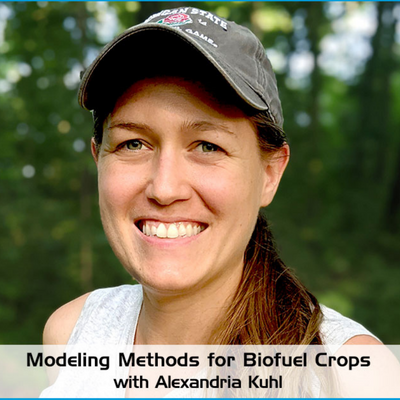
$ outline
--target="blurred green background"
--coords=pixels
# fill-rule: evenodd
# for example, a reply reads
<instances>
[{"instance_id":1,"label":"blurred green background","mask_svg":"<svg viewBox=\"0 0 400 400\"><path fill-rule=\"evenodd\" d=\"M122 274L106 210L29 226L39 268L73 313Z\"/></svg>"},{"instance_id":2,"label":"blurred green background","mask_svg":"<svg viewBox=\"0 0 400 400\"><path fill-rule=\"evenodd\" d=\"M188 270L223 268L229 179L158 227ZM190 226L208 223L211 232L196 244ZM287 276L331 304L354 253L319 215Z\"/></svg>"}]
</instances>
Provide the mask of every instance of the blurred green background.
<instances>
[{"instance_id":1,"label":"blurred green background","mask_svg":"<svg viewBox=\"0 0 400 400\"><path fill-rule=\"evenodd\" d=\"M276 71L292 153L291 161L275 200L266 211L276 236L282 256L323 303L361 322L387 343L400 343L400 3L392 3L190 2L190 6L202 8L250 27L261 39ZM74 3L0 3L0 344L40 344L42 329L47 318L57 307L89 290L132 282L109 248L102 230L97 203L96 170L89 149L92 126L91 115L78 107L77 98L80 71L92 61L103 45L124 29L143 20L150 14L165 8L174 8L185 3L158 2ZM132 64L141 60L139 54Z\"/></svg>"}]
</instances>

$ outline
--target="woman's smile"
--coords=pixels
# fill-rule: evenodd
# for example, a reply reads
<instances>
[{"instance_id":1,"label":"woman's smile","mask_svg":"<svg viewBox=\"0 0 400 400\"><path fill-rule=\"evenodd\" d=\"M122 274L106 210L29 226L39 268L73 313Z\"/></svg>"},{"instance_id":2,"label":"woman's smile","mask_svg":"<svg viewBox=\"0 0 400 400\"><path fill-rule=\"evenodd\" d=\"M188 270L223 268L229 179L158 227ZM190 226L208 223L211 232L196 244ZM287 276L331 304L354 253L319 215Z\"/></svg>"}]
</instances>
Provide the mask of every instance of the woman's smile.
<instances>
[{"instance_id":1,"label":"woman's smile","mask_svg":"<svg viewBox=\"0 0 400 400\"><path fill-rule=\"evenodd\" d=\"M207 226L199 222L192 222L182 221L174 222L170 222L148 219L144 220L139 220L135 225L141 230L144 235L151 237L155 237L161 239L177 239L188 238L193 236L197 236L201 232L205 230Z\"/></svg>"}]
</instances>

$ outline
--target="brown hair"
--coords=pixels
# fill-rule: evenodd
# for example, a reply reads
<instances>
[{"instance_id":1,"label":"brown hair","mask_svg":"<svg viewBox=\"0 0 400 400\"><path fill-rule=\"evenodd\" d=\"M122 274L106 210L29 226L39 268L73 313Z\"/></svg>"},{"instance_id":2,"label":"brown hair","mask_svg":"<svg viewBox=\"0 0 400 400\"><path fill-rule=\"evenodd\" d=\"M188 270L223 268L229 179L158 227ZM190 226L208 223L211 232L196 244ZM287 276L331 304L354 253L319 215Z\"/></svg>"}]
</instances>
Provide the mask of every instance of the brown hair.
<instances>
[{"instance_id":1,"label":"brown hair","mask_svg":"<svg viewBox=\"0 0 400 400\"><path fill-rule=\"evenodd\" d=\"M218 344L282 344L286 345L295 344L322 344L319 330L322 314L317 300L285 265L278 255L272 234L265 218L260 213L253 233L245 253L243 275L235 296L223 320L214 332L212 342ZM271 119L267 112L259 112L249 118L256 129L261 154L268 156L278 151L287 142L285 134ZM109 112L101 111L94 111L94 139L97 149L101 146L103 131L103 124Z\"/></svg>"}]
</instances>

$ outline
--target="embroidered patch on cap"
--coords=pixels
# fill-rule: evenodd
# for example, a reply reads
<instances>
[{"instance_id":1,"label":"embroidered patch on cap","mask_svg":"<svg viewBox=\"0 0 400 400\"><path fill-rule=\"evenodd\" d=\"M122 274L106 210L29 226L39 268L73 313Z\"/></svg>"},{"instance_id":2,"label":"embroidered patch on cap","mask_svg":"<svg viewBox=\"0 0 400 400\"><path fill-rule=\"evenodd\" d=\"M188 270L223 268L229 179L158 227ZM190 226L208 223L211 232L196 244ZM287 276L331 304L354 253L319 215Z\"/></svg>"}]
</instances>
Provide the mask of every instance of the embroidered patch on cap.
<instances>
[{"instance_id":1,"label":"embroidered patch on cap","mask_svg":"<svg viewBox=\"0 0 400 400\"><path fill-rule=\"evenodd\" d=\"M192 19L186 14L181 13L177 14L174 14L167 17L156 22L158 23L167 25L172 26L178 26L193 23Z\"/></svg>"}]
</instances>

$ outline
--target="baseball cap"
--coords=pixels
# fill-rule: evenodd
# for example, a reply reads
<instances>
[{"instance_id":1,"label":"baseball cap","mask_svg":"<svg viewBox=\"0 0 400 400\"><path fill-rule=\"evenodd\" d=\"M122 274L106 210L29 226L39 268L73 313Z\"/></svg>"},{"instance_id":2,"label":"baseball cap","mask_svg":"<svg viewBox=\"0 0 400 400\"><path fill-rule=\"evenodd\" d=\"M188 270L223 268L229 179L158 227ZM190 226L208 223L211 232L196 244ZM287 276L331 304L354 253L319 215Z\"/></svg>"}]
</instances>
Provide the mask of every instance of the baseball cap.
<instances>
[{"instance_id":1,"label":"baseball cap","mask_svg":"<svg viewBox=\"0 0 400 400\"><path fill-rule=\"evenodd\" d=\"M79 105L88 110L97 110L113 91L128 81L132 83L146 72L146 65L158 64L160 68L168 63L168 58L178 57L179 62L189 68L192 61L182 50L173 52L179 48L178 44L186 46L190 54L196 54L221 76L245 103L255 110L266 111L277 125L283 127L283 117L275 75L264 48L259 40L248 28L226 20L210 12L192 7L181 7L173 9L167 9L153 14L142 23L129 28L105 46L89 67L83 72L78 97ZM167 53L169 57L161 56Z\"/></svg>"}]
</instances>

